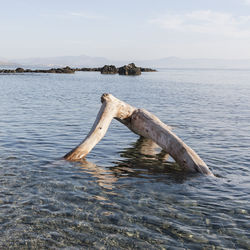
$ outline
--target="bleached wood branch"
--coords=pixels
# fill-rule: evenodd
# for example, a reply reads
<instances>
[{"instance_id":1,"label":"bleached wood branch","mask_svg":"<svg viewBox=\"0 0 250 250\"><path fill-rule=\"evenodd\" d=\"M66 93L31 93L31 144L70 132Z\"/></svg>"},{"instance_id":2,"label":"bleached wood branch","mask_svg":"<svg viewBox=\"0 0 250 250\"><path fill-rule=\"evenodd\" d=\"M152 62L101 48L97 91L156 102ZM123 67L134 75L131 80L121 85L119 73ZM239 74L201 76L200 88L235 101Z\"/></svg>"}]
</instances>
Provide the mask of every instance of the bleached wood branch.
<instances>
[{"instance_id":1,"label":"bleached wood branch","mask_svg":"<svg viewBox=\"0 0 250 250\"><path fill-rule=\"evenodd\" d=\"M83 159L104 136L113 118L121 122L129 128L130 130L139 135L151 139L156 143L176 161L180 166L189 171L193 172L197 172L213 176L213 174L202 159L176 135L171 131L170 127L163 123L158 117L143 109L137 109L126 103L116 98L110 94L103 94L101 98L102 105L93 126L91 130L83 142L63 157L68 160L75 161Z\"/></svg>"}]
</instances>

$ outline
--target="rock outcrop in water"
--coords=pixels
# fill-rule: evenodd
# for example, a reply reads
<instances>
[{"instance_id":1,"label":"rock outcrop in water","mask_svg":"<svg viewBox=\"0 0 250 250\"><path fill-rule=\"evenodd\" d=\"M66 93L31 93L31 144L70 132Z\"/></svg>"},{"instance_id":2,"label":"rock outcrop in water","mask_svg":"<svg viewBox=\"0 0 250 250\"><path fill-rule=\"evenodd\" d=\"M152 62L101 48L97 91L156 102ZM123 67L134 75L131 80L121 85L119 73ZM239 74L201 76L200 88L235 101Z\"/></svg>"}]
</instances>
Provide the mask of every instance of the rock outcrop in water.
<instances>
[{"instance_id":1,"label":"rock outcrop in water","mask_svg":"<svg viewBox=\"0 0 250 250\"><path fill-rule=\"evenodd\" d=\"M62 74L60 73L69 74L75 73L75 69L73 69L68 66L67 67L61 68L54 68L46 70L47 69L43 70L30 70L25 72L38 73L57 73Z\"/></svg>"},{"instance_id":2,"label":"rock outcrop in water","mask_svg":"<svg viewBox=\"0 0 250 250\"><path fill-rule=\"evenodd\" d=\"M77 71L90 72L91 71L96 72L99 71L97 72L101 71L102 68L99 67L95 68L87 68L83 67L85 68L76 68L73 70Z\"/></svg>"},{"instance_id":3,"label":"rock outcrop in water","mask_svg":"<svg viewBox=\"0 0 250 250\"><path fill-rule=\"evenodd\" d=\"M140 75L141 73L141 69L140 67L136 67L134 63L129 63L131 64L125 65L124 66L119 68L118 71L119 74L122 75Z\"/></svg>"},{"instance_id":4,"label":"rock outcrop in water","mask_svg":"<svg viewBox=\"0 0 250 250\"><path fill-rule=\"evenodd\" d=\"M141 72L154 72L158 71L154 69L141 67L140 70L141 68Z\"/></svg>"},{"instance_id":5,"label":"rock outcrop in water","mask_svg":"<svg viewBox=\"0 0 250 250\"><path fill-rule=\"evenodd\" d=\"M35 70L29 69L24 69L20 67L19 67L15 69L0 69L0 73L8 74L23 73L48 73L71 74L76 72L77 71L89 71L100 72L103 74L115 74L119 73L121 75L140 75L142 71L143 72L155 72L156 70L148 68L143 68L135 66L134 62L129 64L118 68L117 68L113 65L106 65L102 67L92 68L70 68L69 66L61 68L41 69L33 69Z\"/></svg>"},{"instance_id":6,"label":"rock outcrop in water","mask_svg":"<svg viewBox=\"0 0 250 250\"><path fill-rule=\"evenodd\" d=\"M104 65L106 66L102 67L100 72L102 73L100 74L114 74L118 73L118 72L117 68L113 65Z\"/></svg>"},{"instance_id":7,"label":"rock outcrop in water","mask_svg":"<svg viewBox=\"0 0 250 250\"><path fill-rule=\"evenodd\" d=\"M75 69L73 69L67 66L68 67L61 68L43 69L35 69L35 70L19 68L13 69L0 69L0 73L12 74L17 73L66 73L64 74L74 73L75 71Z\"/></svg>"},{"instance_id":8,"label":"rock outcrop in water","mask_svg":"<svg viewBox=\"0 0 250 250\"><path fill-rule=\"evenodd\" d=\"M22 68L17 68L15 71L18 73L22 73L26 71Z\"/></svg>"}]
</instances>

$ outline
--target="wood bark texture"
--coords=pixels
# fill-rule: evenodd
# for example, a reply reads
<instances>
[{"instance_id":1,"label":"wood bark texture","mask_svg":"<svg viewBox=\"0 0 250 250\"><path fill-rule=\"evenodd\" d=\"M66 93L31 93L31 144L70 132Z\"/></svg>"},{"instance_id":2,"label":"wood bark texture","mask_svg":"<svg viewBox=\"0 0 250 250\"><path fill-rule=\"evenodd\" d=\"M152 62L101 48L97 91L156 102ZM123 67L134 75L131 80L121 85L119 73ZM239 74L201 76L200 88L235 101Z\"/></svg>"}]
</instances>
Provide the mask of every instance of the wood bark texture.
<instances>
[{"instance_id":1,"label":"wood bark texture","mask_svg":"<svg viewBox=\"0 0 250 250\"><path fill-rule=\"evenodd\" d=\"M172 132L170 127L163 123L158 117L143 109L137 109L126 103L116 98L110 94L103 94L101 98L102 105L91 130L84 140L79 145L64 156L65 160L78 161L84 158L105 135L112 120L114 118L127 126L130 130L139 135L152 140L156 143L178 163L182 167L186 170L193 172L198 172L207 175L214 176L205 163L198 155L197 153L188 146L176 135Z\"/></svg>"}]
</instances>

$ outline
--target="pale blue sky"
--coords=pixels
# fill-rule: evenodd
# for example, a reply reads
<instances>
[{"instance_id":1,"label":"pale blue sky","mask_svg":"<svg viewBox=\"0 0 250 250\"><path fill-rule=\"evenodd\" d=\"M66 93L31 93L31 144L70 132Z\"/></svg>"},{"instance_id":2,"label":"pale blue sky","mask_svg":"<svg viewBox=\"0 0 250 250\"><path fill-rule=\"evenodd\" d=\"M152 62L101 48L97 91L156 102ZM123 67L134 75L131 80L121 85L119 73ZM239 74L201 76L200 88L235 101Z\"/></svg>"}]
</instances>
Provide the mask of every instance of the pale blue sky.
<instances>
[{"instance_id":1,"label":"pale blue sky","mask_svg":"<svg viewBox=\"0 0 250 250\"><path fill-rule=\"evenodd\" d=\"M8 59L32 57L39 57L73 55L103 56L112 59L122 59L126 60L139 59L152 59L171 56L187 58L226 58L235 59L250 58L250 0L149 0L128 0L124 1L114 0L87 0L59 0L45 0L41 1L31 0L0 0L0 56Z\"/></svg>"}]
</instances>

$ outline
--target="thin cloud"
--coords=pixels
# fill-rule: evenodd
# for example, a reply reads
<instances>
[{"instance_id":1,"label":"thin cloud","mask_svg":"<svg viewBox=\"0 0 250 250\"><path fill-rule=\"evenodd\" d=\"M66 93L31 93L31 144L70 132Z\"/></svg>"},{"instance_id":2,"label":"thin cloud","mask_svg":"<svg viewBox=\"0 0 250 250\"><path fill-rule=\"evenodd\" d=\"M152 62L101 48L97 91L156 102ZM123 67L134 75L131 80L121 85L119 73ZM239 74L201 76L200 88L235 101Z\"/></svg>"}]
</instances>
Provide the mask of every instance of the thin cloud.
<instances>
[{"instance_id":1,"label":"thin cloud","mask_svg":"<svg viewBox=\"0 0 250 250\"><path fill-rule=\"evenodd\" d=\"M49 13L43 14L41 14L41 16L46 18L50 17L50 18L67 19L74 19L76 18L90 20L102 20L106 19L106 17L94 13L82 12L68 12L66 13L53 13L47 14Z\"/></svg>"},{"instance_id":2,"label":"thin cloud","mask_svg":"<svg viewBox=\"0 0 250 250\"><path fill-rule=\"evenodd\" d=\"M105 17L104 16L92 13L82 12L72 12L68 14L71 15L69 16L81 18L88 19L96 20L105 19Z\"/></svg>"},{"instance_id":3,"label":"thin cloud","mask_svg":"<svg viewBox=\"0 0 250 250\"><path fill-rule=\"evenodd\" d=\"M235 16L229 13L215 12L208 10L202 10L200 11L194 11L186 13L180 14L168 14L164 16L150 20L150 23L157 25L165 29L180 32L188 32L212 35L224 36L228 37L237 38L250 38L250 29L247 27L250 27L250 16Z\"/></svg>"}]
</instances>

